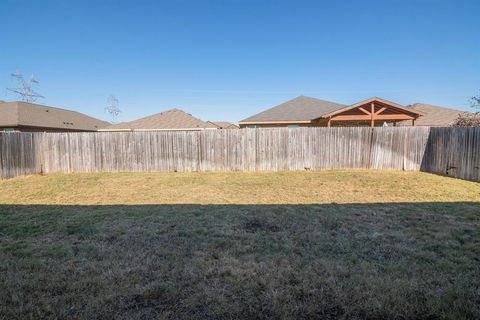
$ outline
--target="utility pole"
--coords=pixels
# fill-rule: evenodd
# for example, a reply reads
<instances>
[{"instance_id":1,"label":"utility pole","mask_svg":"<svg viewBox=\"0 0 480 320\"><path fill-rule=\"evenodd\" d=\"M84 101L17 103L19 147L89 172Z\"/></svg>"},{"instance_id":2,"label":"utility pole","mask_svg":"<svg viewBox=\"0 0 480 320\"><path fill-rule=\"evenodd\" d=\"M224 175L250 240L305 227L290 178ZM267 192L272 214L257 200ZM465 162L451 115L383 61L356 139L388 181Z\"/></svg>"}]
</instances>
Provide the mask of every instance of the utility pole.
<instances>
[{"instance_id":1,"label":"utility pole","mask_svg":"<svg viewBox=\"0 0 480 320\"><path fill-rule=\"evenodd\" d=\"M10 75L15 78L19 87L13 88L8 88L6 89L15 93L19 96L22 101L27 102L35 102L39 98L46 98L40 94L33 90L33 86L40 83L35 79L33 73L27 81L18 70L14 73Z\"/></svg>"},{"instance_id":2,"label":"utility pole","mask_svg":"<svg viewBox=\"0 0 480 320\"><path fill-rule=\"evenodd\" d=\"M121 111L119 107L119 102L117 98L113 95L110 95L107 100L107 106L105 109L106 112L110 115L112 119L112 123L115 123L117 118L121 113Z\"/></svg>"}]
</instances>

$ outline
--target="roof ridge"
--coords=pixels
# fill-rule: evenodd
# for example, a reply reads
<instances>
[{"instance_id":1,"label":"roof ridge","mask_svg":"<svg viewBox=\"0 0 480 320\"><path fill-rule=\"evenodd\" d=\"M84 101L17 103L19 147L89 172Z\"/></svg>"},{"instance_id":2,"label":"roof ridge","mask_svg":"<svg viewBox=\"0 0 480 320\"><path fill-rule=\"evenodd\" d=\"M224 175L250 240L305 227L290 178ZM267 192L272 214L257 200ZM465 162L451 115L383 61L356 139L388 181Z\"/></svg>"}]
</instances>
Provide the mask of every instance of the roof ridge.
<instances>
[{"instance_id":1,"label":"roof ridge","mask_svg":"<svg viewBox=\"0 0 480 320\"><path fill-rule=\"evenodd\" d=\"M136 119L107 127L113 129L124 127L136 129L160 129L171 126L172 129L185 125L185 128L213 128L217 126L207 121L204 121L181 109L177 107L165 110Z\"/></svg>"},{"instance_id":2,"label":"roof ridge","mask_svg":"<svg viewBox=\"0 0 480 320\"><path fill-rule=\"evenodd\" d=\"M179 111L194 118L191 114L188 113L181 109L174 107L176 108L173 108L165 110L152 114L136 119L129 121L127 121L128 123L136 121L141 120L148 118L153 117L170 112L177 112ZM203 121L197 118L195 118L201 121Z\"/></svg>"},{"instance_id":3,"label":"roof ridge","mask_svg":"<svg viewBox=\"0 0 480 320\"><path fill-rule=\"evenodd\" d=\"M12 101L12 103L22 104L26 104L31 105L37 107L41 107L55 109L67 111L74 112L79 112L74 110L57 107L55 107L47 105L35 103L23 101Z\"/></svg>"},{"instance_id":4,"label":"roof ridge","mask_svg":"<svg viewBox=\"0 0 480 320\"><path fill-rule=\"evenodd\" d=\"M290 100L288 101L291 101L300 98L306 98L312 100L318 101L325 102L333 104L342 105L346 106L348 105L338 102L336 102L327 100L314 97L303 95L301 95L297 97Z\"/></svg>"}]
</instances>

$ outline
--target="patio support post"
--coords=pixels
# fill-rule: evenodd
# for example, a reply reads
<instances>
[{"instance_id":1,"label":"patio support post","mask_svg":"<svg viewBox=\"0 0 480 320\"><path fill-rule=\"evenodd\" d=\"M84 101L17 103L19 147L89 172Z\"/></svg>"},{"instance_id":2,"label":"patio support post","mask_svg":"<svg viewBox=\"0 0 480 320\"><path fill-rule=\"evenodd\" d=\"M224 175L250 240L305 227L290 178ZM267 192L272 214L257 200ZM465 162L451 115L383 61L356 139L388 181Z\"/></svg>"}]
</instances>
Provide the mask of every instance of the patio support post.
<instances>
[{"instance_id":1,"label":"patio support post","mask_svg":"<svg viewBox=\"0 0 480 320\"><path fill-rule=\"evenodd\" d=\"M372 101L371 106L371 125L369 126L374 127L374 118L375 114L374 109L374 104Z\"/></svg>"}]
</instances>

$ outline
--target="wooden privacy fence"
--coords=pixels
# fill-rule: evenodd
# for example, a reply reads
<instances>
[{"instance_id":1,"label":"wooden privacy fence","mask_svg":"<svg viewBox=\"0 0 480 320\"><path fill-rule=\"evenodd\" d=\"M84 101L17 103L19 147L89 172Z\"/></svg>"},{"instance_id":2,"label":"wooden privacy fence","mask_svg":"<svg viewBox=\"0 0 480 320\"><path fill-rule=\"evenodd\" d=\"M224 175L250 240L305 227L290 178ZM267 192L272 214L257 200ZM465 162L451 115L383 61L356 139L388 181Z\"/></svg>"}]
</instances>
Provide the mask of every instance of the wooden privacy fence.
<instances>
[{"instance_id":1,"label":"wooden privacy fence","mask_svg":"<svg viewBox=\"0 0 480 320\"><path fill-rule=\"evenodd\" d=\"M41 163L38 157L42 152L38 149L39 145L37 140L40 136L39 134L25 133L0 133L0 178L9 178L19 176L32 174L40 172Z\"/></svg>"},{"instance_id":2,"label":"wooden privacy fence","mask_svg":"<svg viewBox=\"0 0 480 320\"><path fill-rule=\"evenodd\" d=\"M165 171L270 171L343 168L421 170L444 173L443 169L445 153L459 151L451 147L438 150L432 145L446 145L438 140L454 130L446 127L444 135L437 134L438 130L425 127L393 127L381 128L347 127L343 128L274 128L227 130L140 132L14 133L0 135L0 177L5 178L40 172L50 173L57 172L142 172ZM469 167L455 170L455 175L464 179L463 172L469 172L465 178L479 177L471 174L479 160L466 160L460 156L454 159ZM458 148L469 148L469 155L478 151L479 131L466 129L468 138L477 141L473 143L459 143ZM425 159L426 154L431 155L432 159ZM454 166L450 160L447 164Z\"/></svg>"},{"instance_id":3,"label":"wooden privacy fence","mask_svg":"<svg viewBox=\"0 0 480 320\"><path fill-rule=\"evenodd\" d=\"M466 128L431 128L425 152L421 166L422 171L452 176L458 178L476 181L480 181L480 127L470 127Z\"/></svg>"},{"instance_id":4,"label":"wooden privacy fence","mask_svg":"<svg viewBox=\"0 0 480 320\"><path fill-rule=\"evenodd\" d=\"M372 130L368 128L302 128L296 129L275 128L271 129L217 130L157 132L145 132L60 133L44 134L42 140L44 172L133 172L168 171L271 171L340 168L381 168L414 170L419 169L427 136L427 129L409 130L408 128Z\"/></svg>"}]
</instances>

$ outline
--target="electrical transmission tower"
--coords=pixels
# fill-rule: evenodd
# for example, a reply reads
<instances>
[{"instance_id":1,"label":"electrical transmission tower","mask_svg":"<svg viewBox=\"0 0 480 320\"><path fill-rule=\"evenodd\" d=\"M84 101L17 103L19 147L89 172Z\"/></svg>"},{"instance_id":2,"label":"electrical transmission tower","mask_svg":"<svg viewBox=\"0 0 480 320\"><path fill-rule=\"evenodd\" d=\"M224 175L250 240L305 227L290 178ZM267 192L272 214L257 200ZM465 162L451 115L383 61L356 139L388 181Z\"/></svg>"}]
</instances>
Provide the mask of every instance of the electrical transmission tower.
<instances>
[{"instance_id":1,"label":"electrical transmission tower","mask_svg":"<svg viewBox=\"0 0 480 320\"><path fill-rule=\"evenodd\" d=\"M27 81L19 71L10 75L15 78L18 84L18 88L8 88L6 89L15 93L19 96L22 101L29 102L35 102L39 98L46 98L32 89L34 85L40 83L34 78L33 73Z\"/></svg>"},{"instance_id":2,"label":"electrical transmission tower","mask_svg":"<svg viewBox=\"0 0 480 320\"><path fill-rule=\"evenodd\" d=\"M113 95L110 95L107 100L107 106L105 109L106 112L110 115L112 119L112 123L115 123L117 118L121 113L121 111L119 107L119 102L117 98Z\"/></svg>"}]
</instances>

